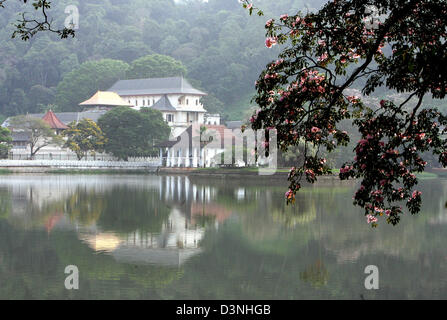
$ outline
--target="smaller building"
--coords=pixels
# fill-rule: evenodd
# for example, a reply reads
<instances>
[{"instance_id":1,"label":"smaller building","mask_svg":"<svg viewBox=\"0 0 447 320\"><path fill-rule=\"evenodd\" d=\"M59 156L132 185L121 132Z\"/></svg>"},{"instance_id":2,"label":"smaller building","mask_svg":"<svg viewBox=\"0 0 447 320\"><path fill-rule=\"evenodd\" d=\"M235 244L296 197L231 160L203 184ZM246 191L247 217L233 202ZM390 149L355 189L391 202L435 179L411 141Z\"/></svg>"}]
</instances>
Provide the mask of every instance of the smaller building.
<instances>
[{"instance_id":1,"label":"smaller building","mask_svg":"<svg viewBox=\"0 0 447 320\"><path fill-rule=\"evenodd\" d=\"M177 137L171 140L165 141L156 145L160 151L161 165L167 167L212 167L216 166L216 156L225 152L225 139L232 141L233 137L224 125L190 125L189 127Z\"/></svg>"},{"instance_id":2,"label":"smaller building","mask_svg":"<svg viewBox=\"0 0 447 320\"><path fill-rule=\"evenodd\" d=\"M123 100L117 93L108 91L97 91L91 98L87 100L80 103L79 105L86 108L88 110L94 109L98 109L109 110L114 107L123 106L133 107L134 105Z\"/></svg>"},{"instance_id":3,"label":"smaller building","mask_svg":"<svg viewBox=\"0 0 447 320\"><path fill-rule=\"evenodd\" d=\"M204 123L208 125L220 125L221 123L221 118L220 114L212 114L207 113L204 117Z\"/></svg>"},{"instance_id":4,"label":"smaller building","mask_svg":"<svg viewBox=\"0 0 447 320\"><path fill-rule=\"evenodd\" d=\"M59 120L59 119L51 109L42 117L42 119L43 121L48 124L51 128L55 130L56 134L60 134L63 131L67 129L69 127Z\"/></svg>"}]
</instances>

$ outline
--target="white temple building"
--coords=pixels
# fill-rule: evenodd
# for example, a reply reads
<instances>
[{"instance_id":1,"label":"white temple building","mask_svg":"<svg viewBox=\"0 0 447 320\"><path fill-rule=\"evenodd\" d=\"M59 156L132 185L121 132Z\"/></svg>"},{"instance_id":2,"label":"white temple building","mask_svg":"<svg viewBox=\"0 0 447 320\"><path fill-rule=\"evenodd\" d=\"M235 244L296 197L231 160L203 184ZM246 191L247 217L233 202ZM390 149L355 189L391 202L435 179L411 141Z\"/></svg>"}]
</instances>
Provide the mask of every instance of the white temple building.
<instances>
[{"instance_id":1,"label":"white temple building","mask_svg":"<svg viewBox=\"0 0 447 320\"><path fill-rule=\"evenodd\" d=\"M220 115L208 115L201 102L200 99L207 94L193 87L187 80L182 77L170 77L168 78L157 78L126 80L118 80L108 91L117 93L120 97L134 108L138 110L147 107L161 111L163 118L169 125L172 129L171 135L176 138L192 124L205 124L206 119L219 126L220 122Z\"/></svg>"}]
</instances>

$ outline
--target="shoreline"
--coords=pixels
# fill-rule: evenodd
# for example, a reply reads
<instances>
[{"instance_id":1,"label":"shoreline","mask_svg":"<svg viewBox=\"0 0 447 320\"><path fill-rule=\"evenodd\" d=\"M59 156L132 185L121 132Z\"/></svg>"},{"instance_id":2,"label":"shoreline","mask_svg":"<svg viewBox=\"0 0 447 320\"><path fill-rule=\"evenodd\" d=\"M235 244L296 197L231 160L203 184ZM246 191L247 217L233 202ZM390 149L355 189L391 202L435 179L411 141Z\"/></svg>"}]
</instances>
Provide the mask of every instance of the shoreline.
<instances>
[{"instance_id":1,"label":"shoreline","mask_svg":"<svg viewBox=\"0 0 447 320\"><path fill-rule=\"evenodd\" d=\"M155 167L105 167L101 168L83 167L43 166L0 166L0 175L29 174L81 174L85 175L106 174L115 175L126 174L152 175L169 176L187 176L201 178L207 177L225 179L254 179L287 180L289 169L281 168L260 174L259 169L250 167L246 168L191 168ZM419 179L447 178L447 169L441 169L437 168L424 171L426 172L416 174ZM340 181L337 170L332 174L326 175L318 177L318 180L329 181Z\"/></svg>"}]
</instances>

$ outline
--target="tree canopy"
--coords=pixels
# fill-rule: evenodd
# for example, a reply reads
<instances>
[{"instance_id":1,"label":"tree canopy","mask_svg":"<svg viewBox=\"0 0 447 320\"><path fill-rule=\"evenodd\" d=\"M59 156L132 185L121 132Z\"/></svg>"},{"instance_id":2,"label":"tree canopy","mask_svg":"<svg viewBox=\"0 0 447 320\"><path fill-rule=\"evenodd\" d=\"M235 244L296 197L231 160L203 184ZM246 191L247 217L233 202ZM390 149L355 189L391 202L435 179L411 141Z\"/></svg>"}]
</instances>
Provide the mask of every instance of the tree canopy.
<instances>
[{"instance_id":1,"label":"tree canopy","mask_svg":"<svg viewBox=\"0 0 447 320\"><path fill-rule=\"evenodd\" d=\"M127 72L127 78L130 79L157 78L167 77L182 76L186 76L187 71L185 66L180 62L171 57L164 55L157 54L153 54L142 57L132 62Z\"/></svg>"},{"instance_id":2,"label":"tree canopy","mask_svg":"<svg viewBox=\"0 0 447 320\"><path fill-rule=\"evenodd\" d=\"M91 97L98 90L106 90L114 84L118 80L124 78L129 65L123 61L110 59L104 59L97 61L88 61L82 64L77 68L67 74L57 87L56 99L55 102L61 111L72 111L79 110L79 103Z\"/></svg>"},{"instance_id":3,"label":"tree canopy","mask_svg":"<svg viewBox=\"0 0 447 320\"><path fill-rule=\"evenodd\" d=\"M89 152L94 155L97 152L101 152L104 150L104 146L107 140L99 126L91 119L83 119L78 122L74 122L69 124L69 128L64 131L63 135L67 138L64 146L76 153L78 160L80 160L87 155L88 151Z\"/></svg>"},{"instance_id":4,"label":"tree canopy","mask_svg":"<svg viewBox=\"0 0 447 320\"><path fill-rule=\"evenodd\" d=\"M351 118L361 137L355 147L355 158L341 167L340 174L341 180L355 177L363 180L354 197L354 204L363 207L368 222L377 227L378 217L384 216L387 222L396 225L404 211L398 202L404 201L409 211L414 214L420 210L421 193L413 188L418 183L415 173L424 171L427 162L422 157L423 152L430 151L438 156L440 164L447 166L447 144L442 137L446 132L447 119L425 98L444 99L447 87L446 23L447 1L419 1L411 0L383 1L347 0L329 2L318 11L291 15L283 14L277 19L271 19L266 22L266 46L283 45L277 60L268 64L256 83L257 92L255 100L260 107L251 119L253 129L268 128L277 130L279 146L284 150L304 140L306 145L317 147L318 151L314 156L305 151L304 161L291 169L289 176L290 189L286 194L287 202L294 202L296 192L300 189L302 178L314 183L318 176L330 172L326 159L322 154L348 144L350 135L339 127L342 122ZM379 89L393 90L406 96L402 104L386 97L377 103L368 103L366 98ZM348 95L348 88L361 84L362 96ZM243 4L252 12L258 9L247 1Z\"/></svg>"},{"instance_id":5,"label":"tree canopy","mask_svg":"<svg viewBox=\"0 0 447 320\"><path fill-rule=\"evenodd\" d=\"M29 135L30 156L31 160L42 148L52 144L57 145L62 145L62 140L46 122L41 119L37 118L27 115L20 115L11 118L9 122L12 127L16 130L20 130Z\"/></svg>"},{"instance_id":6,"label":"tree canopy","mask_svg":"<svg viewBox=\"0 0 447 320\"><path fill-rule=\"evenodd\" d=\"M154 54L163 54L181 62L188 72L181 69L174 72L176 76L183 72L189 80L196 80L200 89L215 96L223 107L224 115L233 120L239 120L240 109L246 110L250 106L247 99L254 94L253 84L264 65L276 55L276 51L268 50L264 45L263 18L251 19L237 3L227 4L228 0L192 1L176 3L172 0L95 1L97 0L70 1L53 1L47 12L55 29L62 29L67 15L65 11L67 5L75 4L80 14L79 29L75 30L75 37L62 40L54 32L39 32L25 42L18 39L11 39L18 13L25 11L33 13L31 0L24 7L18 0L8 0L0 11L0 38L2 45L0 52L0 115L11 116L20 114L41 112L42 106L57 105L62 112L79 110L77 104L93 92L82 89L77 100L69 90L83 87L77 84L73 87L66 85L69 80L79 81L67 76L86 62L96 62L106 59L120 60L130 65L137 59ZM276 0L271 3L265 3L265 14L274 16L285 8L304 8L302 0ZM30 89L36 85L41 86L38 100L30 97ZM104 88L91 83L89 79L85 79L89 85L96 90ZM311 3L318 6L326 0L318 0ZM37 19L40 11L35 11ZM129 11L132 15L122 15ZM120 79L127 78L125 73Z\"/></svg>"},{"instance_id":7,"label":"tree canopy","mask_svg":"<svg viewBox=\"0 0 447 320\"><path fill-rule=\"evenodd\" d=\"M12 145L11 146L12 139L10 130L6 128L0 126L0 159L4 159L8 157L9 150L11 149Z\"/></svg>"},{"instance_id":8,"label":"tree canopy","mask_svg":"<svg viewBox=\"0 0 447 320\"><path fill-rule=\"evenodd\" d=\"M170 128L163 119L161 112L148 108L138 111L125 107L116 107L99 118L98 124L108 140L105 144L105 151L112 154L120 159L127 161L129 157L140 157L153 155L156 151L153 147L154 144L169 137Z\"/></svg>"}]
</instances>

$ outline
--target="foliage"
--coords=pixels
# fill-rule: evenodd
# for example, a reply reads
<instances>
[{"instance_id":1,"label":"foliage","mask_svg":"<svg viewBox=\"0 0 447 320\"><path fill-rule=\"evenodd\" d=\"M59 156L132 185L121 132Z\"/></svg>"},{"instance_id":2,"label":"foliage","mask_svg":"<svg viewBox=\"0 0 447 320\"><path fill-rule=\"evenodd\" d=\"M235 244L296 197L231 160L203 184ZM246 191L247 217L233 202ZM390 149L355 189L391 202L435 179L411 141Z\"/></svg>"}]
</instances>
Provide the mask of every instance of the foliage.
<instances>
[{"instance_id":1,"label":"foliage","mask_svg":"<svg viewBox=\"0 0 447 320\"><path fill-rule=\"evenodd\" d=\"M171 0L159 1L154 0L110 1L99 2L95 0L69 1L53 1L49 13L55 27L62 27L67 15L63 12L68 4L75 4L81 14L80 28L76 30L76 37L62 40L51 32L39 32L28 42L10 38L19 11L27 10L27 6L20 7L18 0L9 0L8 5L0 9L0 38L2 45L0 52L0 113L8 116L41 112L39 104L47 105L51 104L58 105L61 111L79 111L78 103L88 98L97 90L106 90L115 80L127 78L125 72L104 83L100 82L102 78L109 78L107 68L97 70L93 64L104 59L116 59L130 64L138 58L154 54L164 54L180 61L187 70L188 80L197 80L199 89L215 96L224 105L223 112L227 115L227 106L237 104L240 109L249 107L244 103L238 103L242 97L253 91L253 84L262 68L277 52L266 49L264 45L263 18L250 19L235 0L231 5L228 0L188 1L181 4ZM276 0L265 4L265 15L275 15L285 8L303 8L302 0ZM39 100L30 97L30 88L36 85L42 86L38 92ZM87 65L91 71L83 70L75 75L68 76L86 62L93 63ZM174 47L167 44L166 38L179 44ZM317 6L325 0L312 1ZM236 114L231 119L240 120ZM122 15L129 11L133 15Z\"/></svg>"},{"instance_id":2,"label":"foliage","mask_svg":"<svg viewBox=\"0 0 447 320\"><path fill-rule=\"evenodd\" d=\"M62 133L67 138L64 147L67 147L77 154L78 160L80 160L87 155L88 151L89 152L94 155L96 151L101 153L104 149L104 146L107 141L99 126L92 120L88 119L83 119L76 123L74 122L69 124L69 128Z\"/></svg>"},{"instance_id":3,"label":"foliage","mask_svg":"<svg viewBox=\"0 0 447 320\"><path fill-rule=\"evenodd\" d=\"M39 150L51 144L60 145L62 144L62 140L60 136L56 135L53 129L45 122L41 119L37 118L27 115L21 115L10 118L10 123L11 127L18 131L22 131L29 134L30 158L32 159Z\"/></svg>"},{"instance_id":4,"label":"foliage","mask_svg":"<svg viewBox=\"0 0 447 320\"><path fill-rule=\"evenodd\" d=\"M399 221L403 209L395 203L407 199L406 205L411 213L416 213L420 210L421 197L420 192L412 189L418 181L412 172L422 172L427 164L421 157L422 152L430 150L439 156L440 163L445 166L447 162L447 145L441 137L445 132L446 119L437 110L423 106L423 98L428 94L434 99L444 99L447 90L446 31L445 16L447 12L447 3L443 1L416 1L412 0L386 1L347 0L330 2L318 11L292 15L282 14L279 19L268 20L265 26L267 38L265 43L267 47L284 44L278 60L268 64L256 83L257 94L255 99L260 108L251 119L253 129L274 128L278 131L278 144L284 150L304 139L306 145L314 144L317 148L317 154L311 155L306 152L304 164L298 168L293 167L289 175L290 189L286 194L287 202L294 202L296 192L300 189L302 178L314 183L318 176L331 171L321 152L330 152L340 146L346 146L350 140L348 132L340 129L339 125L342 120L354 118L354 125L360 130L361 138L355 149L356 155L353 161L344 165L340 171L340 178L358 177L363 179L361 186L355 197L354 203L364 208L368 223L377 226L378 217L386 214L387 222L396 225ZM362 97L347 95L347 89L361 81L364 96L371 95L376 89L385 88L406 94L406 100L399 104L384 98L379 105L367 105ZM368 5L375 5L383 21L378 22L373 10L368 10Z\"/></svg>"},{"instance_id":5,"label":"foliage","mask_svg":"<svg viewBox=\"0 0 447 320\"><path fill-rule=\"evenodd\" d=\"M120 159L126 160L130 157L136 157L153 155L155 151L152 144L168 138L170 132L170 128L163 120L161 112L151 109L145 109L138 111L125 107L116 107L99 118L98 124L108 140L105 145L105 151L112 154Z\"/></svg>"},{"instance_id":6,"label":"foliage","mask_svg":"<svg viewBox=\"0 0 447 320\"><path fill-rule=\"evenodd\" d=\"M9 129L2 127L0 127L0 159L4 159L8 158L8 155L10 148L11 150L12 144L11 145L12 140L11 133Z\"/></svg>"},{"instance_id":7,"label":"foliage","mask_svg":"<svg viewBox=\"0 0 447 320\"><path fill-rule=\"evenodd\" d=\"M79 103L91 97L97 90L106 90L118 80L123 78L126 72L129 67L128 64L122 61L110 59L104 59L97 61L89 61L82 64L79 67L65 75L64 79L59 84L57 88L56 100L56 104L61 107L63 111L74 111L79 110Z\"/></svg>"},{"instance_id":8,"label":"foliage","mask_svg":"<svg viewBox=\"0 0 447 320\"><path fill-rule=\"evenodd\" d=\"M171 57L163 55L157 54L153 54L142 57L132 62L128 71L127 72L127 79L133 79L154 78L171 77L185 75L187 71L185 67L180 61L178 61Z\"/></svg>"}]
</instances>

